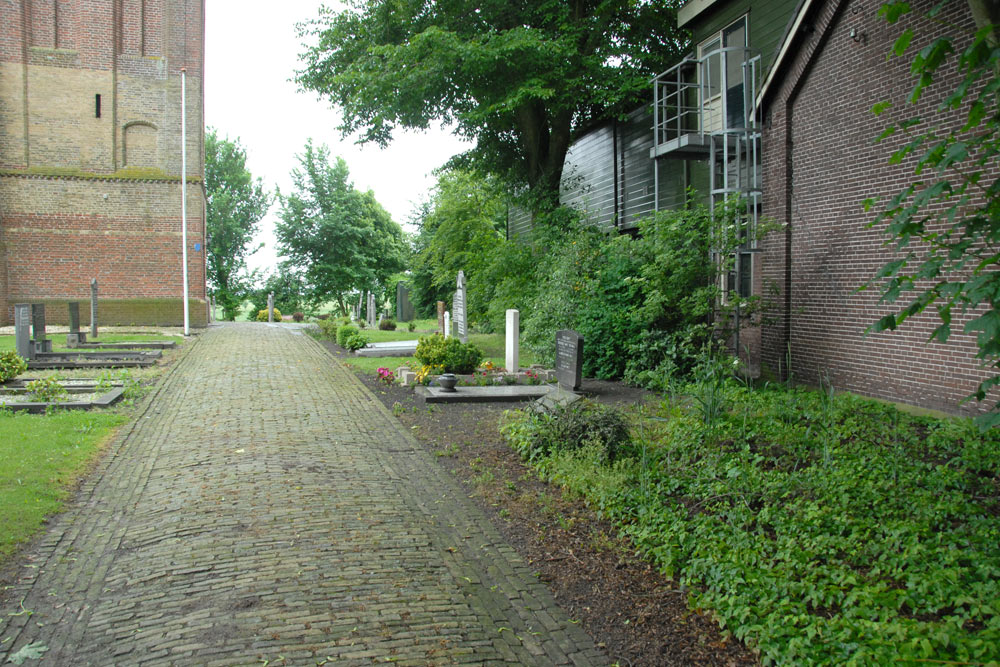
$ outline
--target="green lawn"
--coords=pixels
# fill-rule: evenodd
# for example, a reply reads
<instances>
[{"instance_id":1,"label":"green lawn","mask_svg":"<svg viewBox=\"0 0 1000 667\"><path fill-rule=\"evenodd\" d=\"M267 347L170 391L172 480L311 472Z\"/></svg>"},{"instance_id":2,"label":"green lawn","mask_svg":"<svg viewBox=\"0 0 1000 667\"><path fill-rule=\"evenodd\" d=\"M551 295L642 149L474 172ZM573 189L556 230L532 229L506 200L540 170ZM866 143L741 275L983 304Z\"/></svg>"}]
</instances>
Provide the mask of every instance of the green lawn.
<instances>
[{"instance_id":1,"label":"green lawn","mask_svg":"<svg viewBox=\"0 0 1000 667\"><path fill-rule=\"evenodd\" d=\"M102 333L99 337L99 342L106 343L152 341L174 341L179 342L183 340L183 336L176 336L157 334ZM49 333L48 338L53 341L53 349L57 351L73 351L65 346L65 335L61 333ZM15 335L0 335L0 352L15 349Z\"/></svg>"},{"instance_id":2,"label":"green lawn","mask_svg":"<svg viewBox=\"0 0 1000 667\"><path fill-rule=\"evenodd\" d=\"M50 415L32 415L0 409L0 561L13 552L18 545L31 537L42 525L46 517L60 510L74 483L109 437L115 427L127 420L128 416L124 410L102 411L58 411Z\"/></svg>"}]
</instances>

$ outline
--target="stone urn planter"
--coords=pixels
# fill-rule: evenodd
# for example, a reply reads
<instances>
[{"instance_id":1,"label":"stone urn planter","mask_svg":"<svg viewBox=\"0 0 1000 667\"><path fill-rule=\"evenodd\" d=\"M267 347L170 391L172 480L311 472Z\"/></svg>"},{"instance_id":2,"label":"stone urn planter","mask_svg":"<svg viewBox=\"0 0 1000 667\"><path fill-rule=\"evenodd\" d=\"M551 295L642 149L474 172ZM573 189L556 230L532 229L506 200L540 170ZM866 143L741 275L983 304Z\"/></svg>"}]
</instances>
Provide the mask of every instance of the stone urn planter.
<instances>
[{"instance_id":1,"label":"stone urn planter","mask_svg":"<svg viewBox=\"0 0 1000 667\"><path fill-rule=\"evenodd\" d=\"M437 383L443 392L456 392L457 377L451 373L446 373L441 375L437 379Z\"/></svg>"}]
</instances>

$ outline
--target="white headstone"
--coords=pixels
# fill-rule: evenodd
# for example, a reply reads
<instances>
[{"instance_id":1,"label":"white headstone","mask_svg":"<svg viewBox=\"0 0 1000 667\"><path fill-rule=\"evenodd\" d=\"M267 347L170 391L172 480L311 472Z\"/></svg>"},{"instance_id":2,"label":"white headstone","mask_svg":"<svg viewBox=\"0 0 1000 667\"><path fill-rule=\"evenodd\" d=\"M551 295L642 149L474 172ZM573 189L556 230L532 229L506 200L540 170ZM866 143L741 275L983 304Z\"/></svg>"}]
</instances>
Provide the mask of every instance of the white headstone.
<instances>
[{"instance_id":1,"label":"white headstone","mask_svg":"<svg viewBox=\"0 0 1000 667\"><path fill-rule=\"evenodd\" d=\"M454 320L456 324L456 334L462 343L468 343L467 324L466 293L466 281L463 270L458 271L456 290L453 302Z\"/></svg>"},{"instance_id":2,"label":"white headstone","mask_svg":"<svg viewBox=\"0 0 1000 667\"><path fill-rule=\"evenodd\" d=\"M268 321L269 323L274 321L274 312L273 314L274 306L274 297L273 292L268 294L267 306L268 314Z\"/></svg>"},{"instance_id":3,"label":"white headstone","mask_svg":"<svg viewBox=\"0 0 1000 667\"><path fill-rule=\"evenodd\" d=\"M519 369L519 311L515 309L508 309L506 312L506 325L505 329L506 345L505 363L507 371L513 373L517 373Z\"/></svg>"},{"instance_id":4,"label":"white headstone","mask_svg":"<svg viewBox=\"0 0 1000 667\"><path fill-rule=\"evenodd\" d=\"M444 336L447 340L451 335L451 316L449 311L445 311L444 316Z\"/></svg>"}]
</instances>

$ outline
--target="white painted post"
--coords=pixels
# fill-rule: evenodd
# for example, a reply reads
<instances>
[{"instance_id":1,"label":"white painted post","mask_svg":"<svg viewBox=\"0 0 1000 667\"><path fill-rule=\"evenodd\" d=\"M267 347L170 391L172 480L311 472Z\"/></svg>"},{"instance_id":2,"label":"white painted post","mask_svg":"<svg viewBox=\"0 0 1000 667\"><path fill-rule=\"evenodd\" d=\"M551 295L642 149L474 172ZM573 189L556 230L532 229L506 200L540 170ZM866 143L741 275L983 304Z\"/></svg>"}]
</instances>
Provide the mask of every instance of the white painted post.
<instances>
[{"instance_id":1,"label":"white painted post","mask_svg":"<svg viewBox=\"0 0 1000 667\"><path fill-rule=\"evenodd\" d=\"M451 321L450 311L445 311L444 316L444 336L446 339L450 337L451 333Z\"/></svg>"},{"instance_id":2,"label":"white painted post","mask_svg":"<svg viewBox=\"0 0 1000 667\"><path fill-rule=\"evenodd\" d=\"M519 311L515 309L508 309L506 312L506 353L505 358L506 370L511 373L517 373L519 369Z\"/></svg>"},{"instance_id":3,"label":"white painted post","mask_svg":"<svg viewBox=\"0 0 1000 667\"><path fill-rule=\"evenodd\" d=\"M268 296L267 304L268 316L268 322L270 323L274 321L274 312L273 314L274 306L274 296L272 291Z\"/></svg>"}]
</instances>

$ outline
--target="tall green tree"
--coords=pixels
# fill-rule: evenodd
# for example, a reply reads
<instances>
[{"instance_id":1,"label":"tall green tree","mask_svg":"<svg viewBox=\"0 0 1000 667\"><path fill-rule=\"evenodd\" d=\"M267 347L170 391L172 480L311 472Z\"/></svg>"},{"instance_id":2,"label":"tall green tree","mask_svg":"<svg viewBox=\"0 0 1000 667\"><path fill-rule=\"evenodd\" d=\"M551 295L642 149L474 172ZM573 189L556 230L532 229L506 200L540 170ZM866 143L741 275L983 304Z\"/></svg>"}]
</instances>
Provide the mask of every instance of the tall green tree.
<instances>
[{"instance_id":1,"label":"tall green tree","mask_svg":"<svg viewBox=\"0 0 1000 667\"><path fill-rule=\"evenodd\" d=\"M251 248L252 240L258 229L259 221L266 215L271 203L271 196L264 188L261 179L254 179L246 166L246 152L237 139L219 138L215 129L209 128L205 138L206 161L205 173L208 244L206 249L208 280L223 311L224 320L233 320L239 311L240 304L253 288L254 276L247 268L246 261L258 248Z\"/></svg>"},{"instance_id":2,"label":"tall green tree","mask_svg":"<svg viewBox=\"0 0 1000 667\"><path fill-rule=\"evenodd\" d=\"M528 187L538 207L556 206L564 159L575 133L598 121L617 116L649 98L649 78L678 60L688 49L688 35L676 28L676 10L681 0L547 0L543 1L395 0L391 2L353 1L350 8L338 13L324 7L318 20L300 26L300 34L315 41L301 56L303 68L297 73L298 84L329 98L342 109L344 134L358 133L361 140L386 145L397 128L427 128L433 120L454 125L456 133L475 142L475 147L457 161Z\"/></svg>"},{"instance_id":3,"label":"tall green tree","mask_svg":"<svg viewBox=\"0 0 1000 667\"><path fill-rule=\"evenodd\" d=\"M343 312L347 310L346 297L351 292L362 290L384 292L389 279L404 268L408 249L402 230L370 192L359 192L351 183L346 162L340 157L331 162L329 150L325 145L313 146L311 139L298 157L299 165L292 173L294 191L287 195L279 192L280 220L275 226L279 252L288 258L289 265L299 270L306 284L310 301L316 304L335 299Z\"/></svg>"},{"instance_id":4,"label":"tall green tree","mask_svg":"<svg viewBox=\"0 0 1000 667\"><path fill-rule=\"evenodd\" d=\"M978 358L994 371L1000 369L1000 177L1000 18L1000 6L993 0L966 0L977 27L973 35L941 20L939 13L955 0L936 3L926 16L943 27L942 34L912 56L911 69L917 81L909 102L916 103L940 73L956 67L958 76L947 75L958 84L946 94L936 114L924 118L913 116L887 127L880 140L904 132L911 140L893 153L889 161L896 163L915 158L914 181L886 204L872 224L886 222L885 230L899 255L883 267L871 283L878 283L884 303L904 303L899 310L882 318L871 328L877 331L895 329L910 318L933 306L940 320L930 339L945 342L950 338L953 314L970 312L974 315L964 326L965 332L977 334ZM913 10L908 2L889 2L879 12L892 24ZM905 56L915 35L911 28L905 28L895 43L893 53L898 57ZM982 382L970 397L982 401L1000 381L1000 372ZM1000 425L1000 402L978 421L984 426ZM887 101L875 106L876 113L882 113L892 105ZM871 210L877 203L869 199L865 205Z\"/></svg>"}]
</instances>

